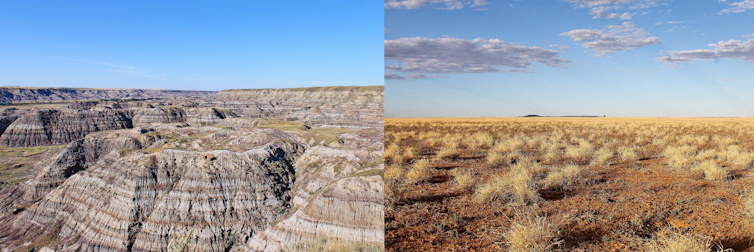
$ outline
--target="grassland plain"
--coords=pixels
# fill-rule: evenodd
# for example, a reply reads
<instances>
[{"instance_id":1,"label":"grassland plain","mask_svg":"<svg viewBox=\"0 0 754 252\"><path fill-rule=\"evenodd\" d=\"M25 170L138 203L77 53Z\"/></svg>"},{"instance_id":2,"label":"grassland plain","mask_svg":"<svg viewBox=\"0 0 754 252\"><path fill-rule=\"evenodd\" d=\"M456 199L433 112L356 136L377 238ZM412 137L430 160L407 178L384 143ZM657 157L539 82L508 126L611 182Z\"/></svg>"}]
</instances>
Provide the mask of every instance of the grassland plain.
<instances>
[{"instance_id":1,"label":"grassland plain","mask_svg":"<svg viewBox=\"0 0 754 252\"><path fill-rule=\"evenodd\" d=\"M386 251L549 251L754 251L754 202L752 162L754 158L754 119L748 118L422 118L420 119L385 119L385 206Z\"/></svg>"}]
</instances>

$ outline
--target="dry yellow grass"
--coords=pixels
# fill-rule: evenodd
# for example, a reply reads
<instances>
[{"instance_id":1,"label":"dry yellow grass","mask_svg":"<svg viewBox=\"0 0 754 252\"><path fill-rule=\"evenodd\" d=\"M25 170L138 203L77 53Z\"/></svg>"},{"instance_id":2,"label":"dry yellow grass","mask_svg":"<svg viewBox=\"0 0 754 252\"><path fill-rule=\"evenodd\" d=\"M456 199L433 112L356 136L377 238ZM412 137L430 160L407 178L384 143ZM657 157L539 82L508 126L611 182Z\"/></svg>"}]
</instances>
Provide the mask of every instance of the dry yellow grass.
<instances>
[{"instance_id":1,"label":"dry yellow grass","mask_svg":"<svg viewBox=\"0 0 754 252\"><path fill-rule=\"evenodd\" d=\"M602 147L602 148L598 150L595 154L593 159L591 163L591 165L598 165L607 166L609 165L608 161L613 157L613 152L610 148L606 147Z\"/></svg>"},{"instance_id":2,"label":"dry yellow grass","mask_svg":"<svg viewBox=\"0 0 754 252\"><path fill-rule=\"evenodd\" d=\"M406 177L407 182L411 184L415 183L420 182L426 178L429 171L429 161L425 159L421 159L415 163L414 164L407 174Z\"/></svg>"},{"instance_id":3,"label":"dry yellow grass","mask_svg":"<svg viewBox=\"0 0 754 252\"><path fill-rule=\"evenodd\" d=\"M415 148L409 147L410 148L406 148L402 155L403 157L403 161L405 162L409 162L415 158Z\"/></svg>"},{"instance_id":4,"label":"dry yellow grass","mask_svg":"<svg viewBox=\"0 0 754 252\"><path fill-rule=\"evenodd\" d=\"M385 167L384 175L384 179L387 181L393 181L397 182L401 180L402 180L404 173L403 169L401 167L394 165L389 165Z\"/></svg>"},{"instance_id":5,"label":"dry yellow grass","mask_svg":"<svg viewBox=\"0 0 754 252\"><path fill-rule=\"evenodd\" d=\"M692 176L698 177L702 177L707 180L714 181L721 181L727 179L728 173L724 168L719 165L713 160L706 160L699 163L691 169Z\"/></svg>"},{"instance_id":6,"label":"dry yellow grass","mask_svg":"<svg viewBox=\"0 0 754 252\"><path fill-rule=\"evenodd\" d=\"M556 241L557 235L556 237L557 228L552 224L547 221L545 217L535 216L521 217L520 215L511 225L511 226L503 235L506 241L505 243L509 251L520 252L528 252L551 251L557 246L563 243L561 241Z\"/></svg>"},{"instance_id":7,"label":"dry yellow grass","mask_svg":"<svg viewBox=\"0 0 754 252\"><path fill-rule=\"evenodd\" d=\"M416 119L386 119L386 158L392 161L396 154L387 153L393 145L403 148L402 163L392 162L387 165L396 165L401 169L385 172L386 182L392 180L401 182L392 185L405 189L406 197L419 198L423 195L455 195L430 204L451 204L467 207L471 204L478 204L483 211L491 211L487 204L495 203L494 208L510 210L529 205L551 209L559 209L555 204L588 201L595 205L593 192L605 199L615 199L599 190L608 186L612 189L634 189L638 186L653 186L672 193L663 195L676 195L685 183L713 185L699 189L725 193L729 190L741 191L741 185L751 179L754 154L754 134L754 119L750 118L426 118ZM617 234L617 230L632 231L645 237L657 233L654 223L668 223L676 219L701 225L698 219L691 221L685 212L657 212L656 205L636 208L642 210L641 215L631 212L629 216L593 211L590 215L598 216L597 220L581 223L584 216L571 217L580 218L578 227L590 227L594 222L609 223L608 219L630 225L626 227L615 225L605 234L592 240L589 246L568 244L568 249L579 250L596 246L599 250L627 244L634 248L647 245L650 240L638 239L631 240L630 236ZM675 247L694 249L691 241L677 243L669 236L656 236L655 251L671 251ZM747 213L754 219L754 194L726 205ZM417 167L418 160L412 160L407 153L410 147L427 158L425 170ZM401 214L413 213L426 205L396 207ZM688 199L701 200L699 195L684 195L682 206ZM450 239L448 233L436 232L429 235ZM654 183L643 183L633 178L652 178ZM670 188L660 187L664 180L672 181ZM689 181L688 175L708 182ZM709 234L714 228L707 227L702 233ZM420 183L430 178L430 169L433 183ZM573 239L575 234L567 234L563 239ZM709 251L710 247L703 243L702 251ZM590 179L605 181L598 183L589 183ZM428 168L430 160L437 169ZM655 212L648 216L645 208ZM633 215L638 216L636 225L633 220ZM624 207L633 207L626 203L620 203ZM402 235L417 235L406 231ZM517 247L507 243L510 249Z\"/></svg>"},{"instance_id":8,"label":"dry yellow grass","mask_svg":"<svg viewBox=\"0 0 754 252\"><path fill-rule=\"evenodd\" d=\"M453 171L453 176L456 183L455 187L456 187L457 190L462 190L464 191L473 189L474 182L475 182L473 177L472 176L469 171L457 169Z\"/></svg>"},{"instance_id":9,"label":"dry yellow grass","mask_svg":"<svg viewBox=\"0 0 754 252\"><path fill-rule=\"evenodd\" d=\"M549 173L542 183L548 188L557 187L566 188L570 187L581 179L583 174L585 170L584 167L576 165L568 165L558 169Z\"/></svg>"},{"instance_id":10,"label":"dry yellow grass","mask_svg":"<svg viewBox=\"0 0 754 252\"><path fill-rule=\"evenodd\" d=\"M622 162L632 162L636 159L637 155L635 151L634 152L634 147L630 146L622 146L618 148L618 152Z\"/></svg>"},{"instance_id":11,"label":"dry yellow grass","mask_svg":"<svg viewBox=\"0 0 754 252\"><path fill-rule=\"evenodd\" d=\"M495 176L487 183L477 189L473 196L476 201L480 203L499 202L511 203L521 205L537 202L541 200L535 186L532 172L526 169L519 169L514 171L513 170L505 174Z\"/></svg>"},{"instance_id":12,"label":"dry yellow grass","mask_svg":"<svg viewBox=\"0 0 754 252\"><path fill-rule=\"evenodd\" d=\"M442 147L436 154L435 158L436 160L449 159L456 158L460 155L459 150L453 147Z\"/></svg>"},{"instance_id":13,"label":"dry yellow grass","mask_svg":"<svg viewBox=\"0 0 754 252\"><path fill-rule=\"evenodd\" d=\"M385 150L384 155L385 161L390 160L394 162L396 162L396 158L397 159L401 160L401 162L397 162L402 164L402 157L400 152L400 148L397 144L393 143Z\"/></svg>"},{"instance_id":14,"label":"dry yellow grass","mask_svg":"<svg viewBox=\"0 0 754 252\"><path fill-rule=\"evenodd\" d=\"M727 250L716 246L714 250L710 238L702 235L690 234L685 234L678 230L668 229L660 231L656 238L647 244L647 251L654 252L708 252L712 251L723 252L734 251L729 249Z\"/></svg>"}]
</instances>

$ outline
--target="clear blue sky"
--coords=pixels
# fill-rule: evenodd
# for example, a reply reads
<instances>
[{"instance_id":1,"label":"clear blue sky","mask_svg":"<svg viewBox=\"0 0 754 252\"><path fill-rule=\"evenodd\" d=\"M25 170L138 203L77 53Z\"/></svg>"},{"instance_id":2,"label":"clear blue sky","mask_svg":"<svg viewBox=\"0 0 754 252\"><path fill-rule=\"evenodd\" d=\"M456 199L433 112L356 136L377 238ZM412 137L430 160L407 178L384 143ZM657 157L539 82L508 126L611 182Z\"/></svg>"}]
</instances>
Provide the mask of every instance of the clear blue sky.
<instances>
[{"instance_id":1,"label":"clear blue sky","mask_svg":"<svg viewBox=\"0 0 754 252\"><path fill-rule=\"evenodd\" d=\"M378 1L343 1L0 1L0 86L154 88L173 89L218 90L233 88L267 88L345 85L383 85L382 70L384 10Z\"/></svg>"},{"instance_id":2,"label":"clear blue sky","mask_svg":"<svg viewBox=\"0 0 754 252\"><path fill-rule=\"evenodd\" d=\"M754 0L657 1L641 0L502 0L472 1L450 0L385 0L385 55L386 117L458 117L542 115L673 116L754 116L754 24Z\"/></svg>"}]
</instances>

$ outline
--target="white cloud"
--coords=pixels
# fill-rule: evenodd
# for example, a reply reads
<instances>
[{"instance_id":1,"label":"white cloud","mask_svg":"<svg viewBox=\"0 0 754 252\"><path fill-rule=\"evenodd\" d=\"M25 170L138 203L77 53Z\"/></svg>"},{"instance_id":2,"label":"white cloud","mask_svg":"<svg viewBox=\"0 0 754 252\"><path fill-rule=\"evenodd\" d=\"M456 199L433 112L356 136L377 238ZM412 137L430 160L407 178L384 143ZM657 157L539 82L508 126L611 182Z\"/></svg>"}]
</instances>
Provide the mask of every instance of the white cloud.
<instances>
[{"instance_id":1,"label":"white cloud","mask_svg":"<svg viewBox=\"0 0 754 252\"><path fill-rule=\"evenodd\" d=\"M741 37L754 37L754 33L750 34L744 35Z\"/></svg>"},{"instance_id":2,"label":"white cloud","mask_svg":"<svg viewBox=\"0 0 754 252\"><path fill-rule=\"evenodd\" d=\"M550 48L557 48L563 51L563 52L567 52L568 48L569 50L570 48L569 46L561 45L553 44L555 45L549 45Z\"/></svg>"},{"instance_id":3,"label":"white cloud","mask_svg":"<svg viewBox=\"0 0 754 252\"><path fill-rule=\"evenodd\" d=\"M683 23L683 21L668 21L665 23L670 24L674 24Z\"/></svg>"},{"instance_id":4,"label":"white cloud","mask_svg":"<svg viewBox=\"0 0 754 252\"><path fill-rule=\"evenodd\" d=\"M597 6L610 5L628 4L635 3L635 5L629 8L633 9L640 8L648 8L657 6L656 2L659 2L656 0L564 0L574 4L582 8L589 8Z\"/></svg>"},{"instance_id":5,"label":"white cloud","mask_svg":"<svg viewBox=\"0 0 754 252\"><path fill-rule=\"evenodd\" d=\"M391 80L402 80L406 79L406 78L400 75L393 73L385 73L384 75L384 79Z\"/></svg>"},{"instance_id":6,"label":"white cloud","mask_svg":"<svg viewBox=\"0 0 754 252\"><path fill-rule=\"evenodd\" d=\"M628 9L642 9L660 6L656 3L663 0L562 0L567 2L572 3L574 8L589 8L590 10L589 14L593 15L593 19L596 19L604 17L610 19L615 18L619 18L623 20L628 20L632 19L636 12L631 13L627 12L621 13L608 12L608 11L621 9L624 4L634 4L628 7ZM642 13L639 15L644 15L650 12L648 11Z\"/></svg>"},{"instance_id":7,"label":"white cloud","mask_svg":"<svg viewBox=\"0 0 754 252\"><path fill-rule=\"evenodd\" d=\"M656 7L659 5L655 2L651 1L649 1L642 3L638 3L634 5L629 7L629 9L644 9L649 8Z\"/></svg>"},{"instance_id":8,"label":"white cloud","mask_svg":"<svg viewBox=\"0 0 754 252\"><path fill-rule=\"evenodd\" d=\"M395 40L385 40L385 60L392 60L398 62L392 65L385 66L385 70L401 72L428 73L479 73L500 72L504 73L527 72L526 68L530 66L533 61L551 67L561 67L570 62L569 60L560 58L557 51L536 47L526 47L496 39L485 39L479 38L471 40L467 40L456 38L427 38L415 37L413 38L402 38Z\"/></svg>"},{"instance_id":9,"label":"white cloud","mask_svg":"<svg viewBox=\"0 0 754 252\"><path fill-rule=\"evenodd\" d=\"M666 63L665 67L677 68L678 66L672 64L686 62L693 60L711 60L723 58L734 59L750 62L754 63L754 39L749 39L748 41L742 42L738 40L720 41L716 44L709 44L710 47L714 47L714 49L700 49L681 51L671 51L668 56L656 58L656 60Z\"/></svg>"},{"instance_id":10,"label":"white cloud","mask_svg":"<svg viewBox=\"0 0 754 252\"><path fill-rule=\"evenodd\" d=\"M463 7L468 6L480 6L488 4L485 0L421 0L384 0L384 8L387 9L393 8L398 9L416 9L431 5L434 6L440 5L445 7L437 7L434 9L452 10L465 8Z\"/></svg>"},{"instance_id":11,"label":"white cloud","mask_svg":"<svg viewBox=\"0 0 754 252\"><path fill-rule=\"evenodd\" d=\"M724 9L719 12L718 14L729 13L737 13L744 12L748 10L754 10L754 0L744 0L744 1L732 3L728 4L733 7L725 9Z\"/></svg>"},{"instance_id":12,"label":"white cloud","mask_svg":"<svg viewBox=\"0 0 754 252\"><path fill-rule=\"evenodd\" d=\"M642 29L634 27L633 23L629 22L625 22L621 25L611 25L607 26L608 30L584 29L571 30L560 34L562 36L567 36L576 41L587 41L581 46L586 48L591 49L598 53L596 57L604 56L617 51L624 51L661 43L658 37L647 37L648 33Z\"/></svg>"},{"instance_id":13,"label":"white cloud","mask_svg":"<svg viewBox=\"0 0 754 252\"><path fill-rule=\"evenodd\" d=\"M608 19L617 18L619 18L625 20L632 19L632 16L636 13L630 13L626 12L622 14L614 13L607 12L607 11L620 9L620 6L598 6L590 9L590 13L588 14L593 15L594 20L595 19L602 18L603 16Z\"/></svg>"},{"instance_id":14,"label":"white cloud","mask_svg":"<svg viewBox=\"0 0 754 252\"><path fill-rule=\"evenodd\" d=\"M407 80L420 79L441 78L450 78L446 76L434 75L429 76L417 73L410 74L405 76L402 76L398 74L392 73L386 73L384 78L390 80Z\"/></svg>"},{"instance_id":15,"label":"white cloud","mask_svg":"<svg viewBox=\"0 0 754 252\"><path fill-rule=\"evenodd\" d=\"M661 20L660 22L656 22L655 25L661 25L662 24Z\"/></svg>"}]
</instances>

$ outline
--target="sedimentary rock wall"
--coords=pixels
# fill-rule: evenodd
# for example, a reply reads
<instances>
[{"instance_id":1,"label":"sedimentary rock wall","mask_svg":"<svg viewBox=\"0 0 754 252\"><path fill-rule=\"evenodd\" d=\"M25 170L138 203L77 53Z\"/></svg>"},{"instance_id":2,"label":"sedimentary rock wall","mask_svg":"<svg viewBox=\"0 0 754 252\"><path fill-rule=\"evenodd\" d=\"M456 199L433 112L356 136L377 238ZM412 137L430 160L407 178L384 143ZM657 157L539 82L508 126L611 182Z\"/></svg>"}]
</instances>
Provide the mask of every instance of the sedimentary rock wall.
<instances>
[{"instance_id":1,"label":"sedimentary rock wall","mask_svg":"<svg viewBox=\"0 0 754 252\"><path fill-rule=\"evenodd\" d=\"M7 127L0 137L0 145L15 147L67 144L75 140L80 139L90 133L99 131L130 128L132 127L132 121L121 111L108 108L97 108L85 110L70 109L64 108L59 110L37 109L33 109L20 117Z\"/></svg>"},{"instance_id":2,"label":"sedimentary rock wall","mask_svg":"<svg viewBox=\"0 0 754 252\"><path fill-rule=\"evenodd\" d=\"M273 89L224 90L202 99L196 99L198 106L222 108L231 111L240 116L251 118L275 118L283 120L300 121L315 125L333 125L343 127L382 127L384 120L384 86L369 86L367 87L331 87L309 88Z\"/></svg>"},{"instance_id":3,"label":"sedimentary rock wall","mask_svg":"<svg viewBox=\"0 0 754 252\"><path fill-rule=\"evenodd\" d=\"M61 88L30 88L16 87L0 87L0 103L21 102L35 102L58 101L122 98L146 98L169 97L195 97L204 96L216 93L216 91L201 91L179 90L136 89L95 89Z\"/></svg>"},{"instance_id":4,"label":"sedimentary rock wall","mask_svg":"<svg viewBox=\"0 0 754 252\"><path fill-rule=\"evenodd\" d=\"M227 90L202 98L189 98L146 101L114 102L76 102L59 109L37 109L8 112L10 116L0 115L0 145L18 147L65 144L82 138L91 132L145 126L156 123L186 123L191 126L202 125L214 125L228 118L240 117L254 119L297 121L310 125L356 128L381 128L383 124L383 89L380 85L371 87L331 87L300 89Z\"/></svg>"}]
</instances>

